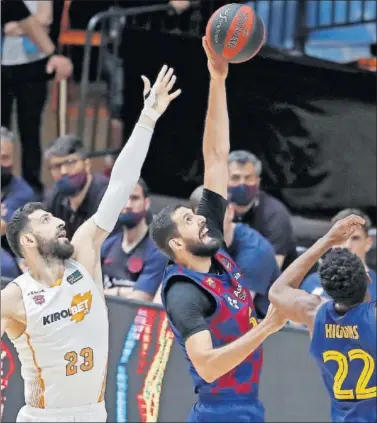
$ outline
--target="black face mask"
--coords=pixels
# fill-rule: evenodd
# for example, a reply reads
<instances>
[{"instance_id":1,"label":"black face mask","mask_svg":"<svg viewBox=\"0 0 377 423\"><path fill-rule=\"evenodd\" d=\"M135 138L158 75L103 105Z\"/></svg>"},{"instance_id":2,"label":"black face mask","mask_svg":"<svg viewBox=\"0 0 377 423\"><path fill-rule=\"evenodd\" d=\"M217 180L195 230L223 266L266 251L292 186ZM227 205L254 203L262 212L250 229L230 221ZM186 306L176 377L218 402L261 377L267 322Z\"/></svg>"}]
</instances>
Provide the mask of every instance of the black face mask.
<instances>
[{"instance_id":1,"label":"black face mask","mask_svg":"<svg viewBox=\"0 0 377 423\"><path fill-rule=\"evenodd\" d=\"M11 167L7 167L1 166L1 188L2 190L7 187L11 183L13 176Z\"/></svg>"}]
</instances>

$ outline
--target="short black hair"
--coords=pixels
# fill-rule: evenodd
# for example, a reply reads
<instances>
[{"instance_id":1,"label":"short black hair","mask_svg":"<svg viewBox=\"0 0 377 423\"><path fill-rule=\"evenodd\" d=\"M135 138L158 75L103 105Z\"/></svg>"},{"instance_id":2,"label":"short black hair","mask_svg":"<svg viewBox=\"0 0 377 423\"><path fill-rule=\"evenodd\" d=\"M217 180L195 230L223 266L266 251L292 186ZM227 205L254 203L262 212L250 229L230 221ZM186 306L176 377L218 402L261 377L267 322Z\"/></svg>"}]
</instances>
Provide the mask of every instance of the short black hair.
<instances>
[{"instance_id":1,"label":"short black hair","mask_svg":"<svg viewBox=\"0 0 377 423\"><path fill-rule=\"evenodd\" d=\"M80 138L75 135L71 135L67 134L69 135L64 135L59 137L50 143L49 144L44 154L44 158L47 159L54 155L55 156L61 157L73 154L77 154L84 158L87 156L83 142Z\"/></svg>"},{"instance_id":2,"label":"short black hair","mask_svg":"<svg viewBox=\"0 0 377 423\"><path fill-rule=\"evenodd\" d=\"M229 165L234 162L244 165L248 163L250 163L253 165L255 174L256 176L260 177L262 173L262 162L258 159L259 158L250 152L245 150L235 150L230 153L228 157L228 165Z\"/></svg>"},{"instance_id":3,"label":"short black hair","mask_svg":"<svg viewBox=\"0 0 377 423\"><path fill-rule=\"evenodd\" d=\"M324 258L319 268L319 274L322 286L325 292L337 303L348 306L352 306L363 302L368 288L368 281L365 266L359 257L352 253L347 248L334 248Z\"/></svg>"},{"instance_id":4,"label":"short black hair","mask_svg":"<svg viewBox=\"0 0 377 423\"><path fill-rule=\"evenodd\" d=\"M29 202L22 207L18 208L13 214L10 221L7 225L6 234L7 240L10 247L16 256L23 258L23 255L21 251L20 240L20 234L26 230L29 223L29 216L37 210L44 210L44 205L39 202Z\"/></svg>"},{"instance_id":5,"label":"short black hair","mask_svg":"<svg viewBox=\"0 0 377 423\"><path fill-rule=\"evenodd\" d=\"M174 254L173 250L169 247L169 241L173 238L179 236L179 232L176 223L172 220L172 216L176 210L184 206L181 204L176 205L169 205L163 208L153 219L151 223L149 228L151 237L157 248L161 250L167 256L172 259L174 258Z\"/></svg>"},{"instance_id":6,"label":"short black hair","mask_svg":"<svg viewBox=\"0 0 377 423\"><path fill-rule=\"evenodd\" d=\"M370 217L365 213L359 209L353 208L348 208L340 211L333 217L331 221L333 224L340 220L341 220L353 214L362 218L365 220L365 224L363 226L362 224L362 228L366 234L367 235L368 235L372 225Z\"/></svg>"},{"instance_id":7,"label":"short black hair","mask_svg":"<svg viewBox=\"0 0 377 423\"><path fill-rule=\"evenodd\" d=\"M144 197L147 198L150 196L150 192L149 188L144 179L140 177L138 181L138 185L140 185L142 189Z\"/></svg>"}]
</instances>

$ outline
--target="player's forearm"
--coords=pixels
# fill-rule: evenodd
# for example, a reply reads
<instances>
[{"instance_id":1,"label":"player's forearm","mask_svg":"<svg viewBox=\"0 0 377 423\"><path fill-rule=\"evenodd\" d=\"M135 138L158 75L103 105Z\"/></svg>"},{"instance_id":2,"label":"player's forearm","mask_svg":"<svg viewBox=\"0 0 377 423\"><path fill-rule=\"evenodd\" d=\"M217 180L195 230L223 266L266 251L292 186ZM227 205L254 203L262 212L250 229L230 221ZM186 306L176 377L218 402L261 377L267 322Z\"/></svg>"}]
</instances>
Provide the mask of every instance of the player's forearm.
<instances>
[{"instance_id":1,"label":"player's forearm","mask_svg":"<svg viewBox=\"0 0 377 423\"><path fill-rule=\"evenodd\" d=\"M216 380L233 369L241 363L255 350L264 342L267 337L275 332L268 321L262 321L259 325L254 328L238 339L231 343L222 347L210 350L203 361L202 371L201 372L205 380L210 383Z\"/></svg>"},{"instance_id":2,"label":"player's forearm","mask_svg":"<svg viewBox=\"0 0 377 423\"><path fill-rule=\"evenodd\" d=\"M18 22L19 27L22 29L24 33L28 35L33 42L37 45L39 49L48 55L50 55L55 51L55 47L48 34L45 27L42 26L35 16L30 16L23 20Z\"/></svg>"},{"instance_id":3,"label":"player's forearm","mask_svg":"<svg viewBox=\"0 0 377 423\"><path fill-rule=\"evenodd\" d=\"M325 238L320 238L316 243L290 265L271 286L269 293L269 297L272 302L278 301L283 291L287 289L298 289L308 272L321 257L324 254L331 248Z\"/></svg>"},{"instance_id":4,"label":"player's forearm","mask_svg":"<svg viewBox=\"0 0 377 423\"><path fill-rule=\"evenodd\" d=\"M227 101L225 80L211 80L210 82L209 93L208 108L206 117L203 144L203 149L204 161L207 164L213 160L227 160L230 149L229 130L229 121L227 105Z\"/></svg>"},{"instance_id":5,"label":"player's forearm","mask_svg":"<svg viewBox=\"0 0 377 423\"><path fill-rule=\"evenodd\" d=\"M133 131L129 139L116 160L113 167L109 184L96 213L93 217L97 226L109 233L113 230L118 219L121 211L124 207L130 195L140 178L141 170L147 155L154 130L155 123L146 115L141 114L140 118Z\"/></svg>"}]
</instances>

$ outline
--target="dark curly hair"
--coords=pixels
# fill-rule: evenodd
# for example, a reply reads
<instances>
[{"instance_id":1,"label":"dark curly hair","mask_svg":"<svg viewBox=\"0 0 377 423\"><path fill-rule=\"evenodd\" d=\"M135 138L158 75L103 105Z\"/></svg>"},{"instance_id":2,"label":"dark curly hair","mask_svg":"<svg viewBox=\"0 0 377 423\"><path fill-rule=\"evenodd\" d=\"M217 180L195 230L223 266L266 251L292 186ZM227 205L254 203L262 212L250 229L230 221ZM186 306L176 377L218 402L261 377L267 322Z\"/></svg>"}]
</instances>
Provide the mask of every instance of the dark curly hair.
<instances>
[{"instance_id":1,"label":"dark curly hair","mask_svg":"<svg viewBox=\"0 0 377 423\"><path fill-rule=\"evenodd\" d=\"M337 303L350 306L363 302L367 291L368 284L368 280L364 264L357 256L351 253L348 249L342 248L334 248L325 257L319 268L319 274L322 286L325 292Z\"/></svg>"},{"instance_id":2,"label":"dark curly hair","mask_svg":"<svg viewBox=\"0 0 377 423\"><path fill-rule=\"evenodd\" d=\"M44 208L43 204L39 202L29 202L22 207L18 208L13 214L10 221L7 225L6 234L7 239L10 247L16 256L23 258L23 254L21 250L20 241L20 236L23 231L27 230L30 221L29 216L37 210L43 210Z\"/></svg>"}]
</instances>

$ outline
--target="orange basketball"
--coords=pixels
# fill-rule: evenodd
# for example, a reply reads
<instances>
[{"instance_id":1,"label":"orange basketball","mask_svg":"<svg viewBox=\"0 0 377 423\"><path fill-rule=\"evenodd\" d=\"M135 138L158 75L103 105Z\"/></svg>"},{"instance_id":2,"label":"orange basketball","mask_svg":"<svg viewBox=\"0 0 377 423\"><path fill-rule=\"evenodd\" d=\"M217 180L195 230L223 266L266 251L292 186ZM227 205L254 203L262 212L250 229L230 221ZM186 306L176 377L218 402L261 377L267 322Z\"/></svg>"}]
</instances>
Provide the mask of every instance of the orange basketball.
<instances>
[{"instance_id":1,"label":"orange basketball","mask_svg":"<svg viewBox=\"0 0 377 423\"><path fill-rule=\"evenodd\" d=\"M261 48L265 40L265 28L262 19L256 14L251 6L243 4L238 4L234 3L223 6L214 12L209 21L206 28L206 38L209 46L212 51L232 63L239 63L247 61L256 55Z\"/></svg>"}]
</instances>

